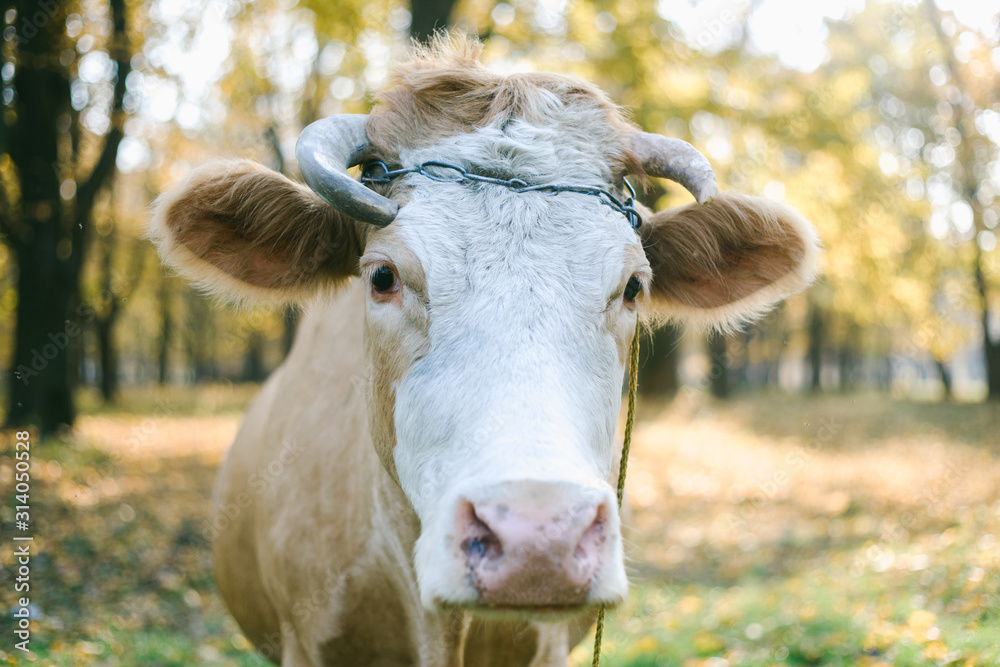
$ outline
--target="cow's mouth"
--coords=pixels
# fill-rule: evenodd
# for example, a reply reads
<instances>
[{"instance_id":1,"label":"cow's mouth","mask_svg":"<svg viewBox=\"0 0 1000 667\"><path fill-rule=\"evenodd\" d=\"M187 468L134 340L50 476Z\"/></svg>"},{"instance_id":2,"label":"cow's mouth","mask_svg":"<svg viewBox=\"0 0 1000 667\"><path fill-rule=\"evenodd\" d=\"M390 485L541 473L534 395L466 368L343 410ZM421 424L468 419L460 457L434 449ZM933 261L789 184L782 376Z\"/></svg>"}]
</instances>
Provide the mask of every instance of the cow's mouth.
<instances>
[{"instance_id":1,"label":"cow's mouth","mask_svg":"<svg viewBox=\"0 0 1000 667\"><path fill-rule=\"evenodd\" d=\"M562 621L586 613L596 614L601 605L588 603L574 604L528 605L492 605L479 603L467 604L445 604L440 605L442 609L459 609L470 612L485 619L554 622ZM605 605L608 609L615 608L615 603Z\"/></svg>"}]
</instances>

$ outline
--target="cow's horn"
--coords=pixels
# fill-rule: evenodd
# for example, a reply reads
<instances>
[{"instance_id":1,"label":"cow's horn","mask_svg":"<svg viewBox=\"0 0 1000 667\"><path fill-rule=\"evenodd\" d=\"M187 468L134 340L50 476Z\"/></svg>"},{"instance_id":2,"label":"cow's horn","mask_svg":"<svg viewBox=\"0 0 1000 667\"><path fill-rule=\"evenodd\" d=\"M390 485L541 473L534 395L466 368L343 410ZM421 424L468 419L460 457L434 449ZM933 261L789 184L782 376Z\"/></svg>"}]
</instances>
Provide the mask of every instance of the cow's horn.
<instances>
[{"instance_id":1,"label":"cow's horn","mask_svg":"<svg viewBox=\"0 0 1000 667\"><path fill-rule=\"evenodd\" d=\"M670 179L682 185L703 205L711 202L718 193L716 178L709 162L699 151L690 144L681 140L644 132L635 132L628 135L629 148L639 161L646 173L652 176Z\"/></svg>"},{"instance_id":2,"label":"cow's horn","mask_svg":"<svg viewBox=\"0 0 1000 667\"><path fill-rule=\"evenodd\" d=\"M347 170L365 158L369 142L365 130L366 115L350 115L345 114L331 116L312 123L303 130L297 141L295 152L300 172L308 185L334 208L353 219L381 227L388 226L396 216L399 207L395 202L372 191L351 177Z\"/></svg>"}]
</instances>

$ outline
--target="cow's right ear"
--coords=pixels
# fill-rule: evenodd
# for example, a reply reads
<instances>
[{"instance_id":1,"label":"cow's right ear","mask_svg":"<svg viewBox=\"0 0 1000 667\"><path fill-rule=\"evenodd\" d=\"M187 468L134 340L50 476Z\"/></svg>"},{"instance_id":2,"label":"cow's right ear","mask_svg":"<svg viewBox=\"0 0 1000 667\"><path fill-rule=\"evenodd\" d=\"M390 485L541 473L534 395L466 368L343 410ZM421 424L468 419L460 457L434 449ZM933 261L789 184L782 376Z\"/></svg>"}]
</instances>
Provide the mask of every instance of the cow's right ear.
<instances>
[{"instance_id":1,"label":"cow's right ear","mask_svg":"<svg viewBox=\"0 0 1000 667\"><path fill-rule=\"evenodd\" d=\"M338 212L308 188L247 159L210 163L195 170L187 179L156 200L149 232L164 262L190 280L219 296L238 302L291 302L357 274L362 241L358 224Z\"/></svg>"},{"instance_id":2,"label":"cow's right ear","mask_svg":"<svg viewBox=\"0 0 1000 667\"><path fill-rule=\"evenodd\" d=\"M766 199L731 193L720 193L713 201L704 205L692 204L659 212L641 227L643 242L653 273L650 297L656 312L698 327L729 331L757 318L781 300L808 287L816 277L818 269L819 240L812 225L792 209Z\"/></svg>"}]
</instances>

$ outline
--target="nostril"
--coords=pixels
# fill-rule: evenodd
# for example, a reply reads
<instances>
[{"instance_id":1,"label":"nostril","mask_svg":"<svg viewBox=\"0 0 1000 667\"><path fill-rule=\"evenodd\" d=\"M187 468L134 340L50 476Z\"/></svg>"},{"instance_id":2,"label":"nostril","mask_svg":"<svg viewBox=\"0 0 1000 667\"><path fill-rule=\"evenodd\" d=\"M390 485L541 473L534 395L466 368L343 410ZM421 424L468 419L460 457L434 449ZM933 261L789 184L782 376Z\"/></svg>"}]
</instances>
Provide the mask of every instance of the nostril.
<instances>
[{"instance_id":1,"label":"nostril","mask_svg":"<svg viewBox=\"0 0 1000 667\"><path fill-rule=\"evenodd\" d=\"M483 535L485 536L469 538L462 542L462 547L470 561L476 561L488 558L495 558L502 555L502 549L499 541L494 537L490 535Z\"/></svg>"},{"instance_id":2,"label":"nostril","mask_svg":"<svg viewBox=\"0 0 1000 667\"><path fill-rule=\"evenodd\" d=\"M462 547L470 557L481 557L485 554L487 547L487 542L481 538L469 538L462 543Z\"/></svg>"},{"instance_id":3,"label":"nostril","mask_svg":"<svg viewBox=\"0 0 1000 667\"><path fill-rule=\"evenodd\" d=\"M487 558L495 558L501 556L503 552L500 540L490 528L477 514L473 505L467 501L463 501L459 510L459 534L462 538L460 546L471 561L478 561Z\"/></svg>"},{"instance_id":4,"label":"nostril","mask_svg":"<svg viewBox=\"0 0 1000 667\"><path fill-rule=\"evenodd\" d=\"M609 510L607 505L602 503L597 509L596 515L592 523L584 532L574 552L574 557L578 559L585 560L592 558L599 552L601 547L606 540L605 527L607 525L609 516Z\"/></svg>"}]
</instances>

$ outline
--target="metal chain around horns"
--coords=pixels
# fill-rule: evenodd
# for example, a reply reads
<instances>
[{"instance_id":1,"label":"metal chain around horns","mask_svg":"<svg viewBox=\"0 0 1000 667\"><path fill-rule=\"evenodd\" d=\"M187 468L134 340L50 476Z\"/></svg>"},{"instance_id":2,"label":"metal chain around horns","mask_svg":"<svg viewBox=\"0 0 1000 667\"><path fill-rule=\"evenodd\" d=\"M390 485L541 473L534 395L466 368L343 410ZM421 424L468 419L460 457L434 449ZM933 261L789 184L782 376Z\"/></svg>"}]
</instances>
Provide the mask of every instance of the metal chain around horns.
<instances>
[{"instance_id":1,"label":"metal chain around horns","mask_svg":"<svg viewBox=\"0 0 1000 667\"><path fill-rule=\"evenodd\" d=\"M533 185L519 178L501 179L470 172L460 165L439 161L427 161L412 167L390 170L384 162L376 160L365 164L360 179L364 184L387 183L406 174L417 173L436 182L455 183L472 181L508 187L516 193L543 192L555 194L567 192L596 196L604 204L624 215L637 234L643 219L635 207L635 191L627 179L622 179L630 195L623 202L606 190L596 186L546 183Z\"/></svg>"}]
</instances>

